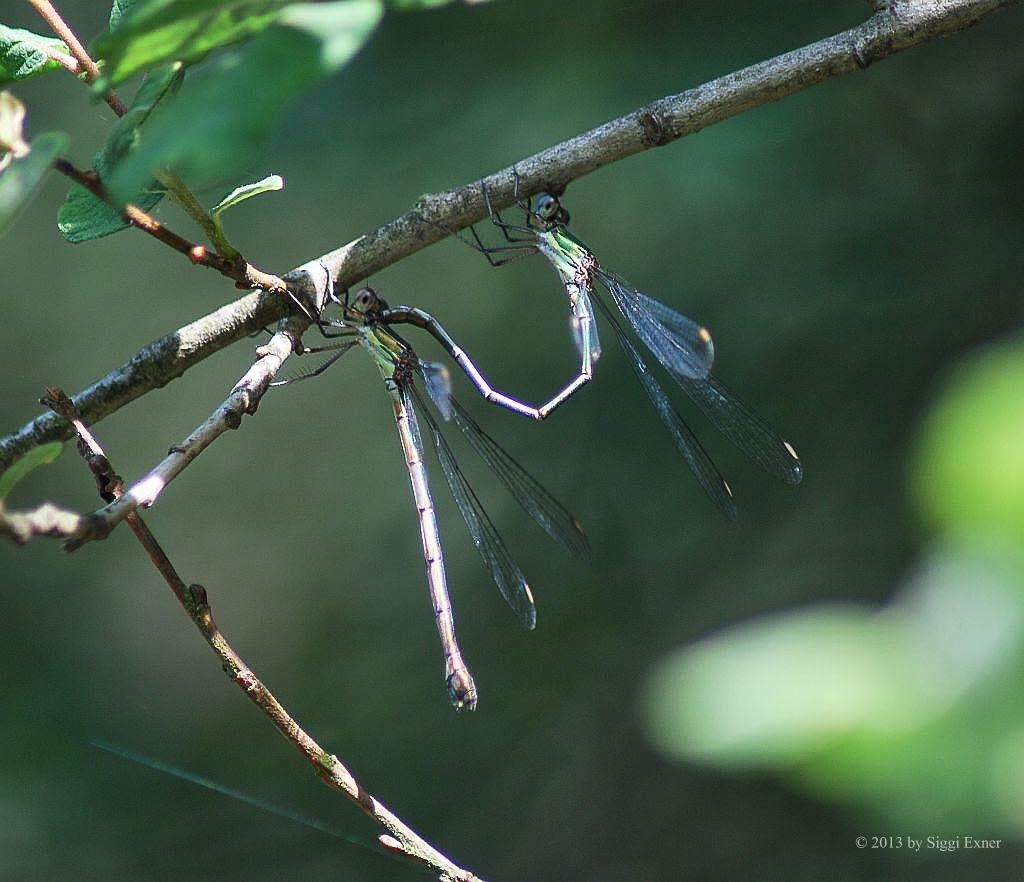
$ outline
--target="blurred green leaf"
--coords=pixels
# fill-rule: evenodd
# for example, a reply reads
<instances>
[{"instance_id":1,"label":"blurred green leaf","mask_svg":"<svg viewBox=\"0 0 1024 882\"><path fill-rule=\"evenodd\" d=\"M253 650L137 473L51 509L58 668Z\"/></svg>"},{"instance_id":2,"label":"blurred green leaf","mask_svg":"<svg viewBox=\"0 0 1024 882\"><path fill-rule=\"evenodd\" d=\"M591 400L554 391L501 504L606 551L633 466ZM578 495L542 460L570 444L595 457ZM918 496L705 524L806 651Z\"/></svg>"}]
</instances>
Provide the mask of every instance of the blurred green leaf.
<instances>
[{"instance_id":1,"label":"blurred green leaf","mask_svg":"<svg viewBox=\"0 0 1024 882\"><path fill-rule=\"evenodd\" d=\"M925 514L934 525L961 535L999 537L1018 543L1024 535L1024 458L1021 454L1024 432L1024 345L1019 341L988 349L964 363L947 384L925 422L918 450L914 476L917 494Z\"/></svg>"},{"instance_id":2,"label":"blurred green leaf","mask_svg":"<svg viewBox=\"0 0 1024 882\"><path fill-rule=\"evenodd\" d=\"M51 463L57 459L63 451L65 442L51 442L40 446L33 449L11 465L0 477L0 499L4 499L19 482L33 471L41 466Z\"/></svg>"},{"instance_id":3,"label":"blurred green leaf","mask_svg":"<svg viewBox=\"0 0 1024 882\"><path fill-rule=\"evenodd\" d=\"M275 174L267 177L255 183L236 188L224 198L211 210L211 214L216 216L227 209L255 196L268 192L283 190L284 182L282 177Z\"/></svg>"},{"instance_id":4,"label":"blurred green leaf","mask_svg":"<svg viewBox=\"0 0 1024 882\"><path fill-rule=\"evenodd\" d=\"M61 40L41 36L26 30L13 28L0 24L0 84L20 80L40 72L60 68L59 64L50 57L53 52L70 55L68 48Z\"/></svg>"},{"instance_id":5,"label":"blurred green leaf","mask_svg":"<svg viewBox=\"0 0 1024 882\"><path fill-rule=\"evenodd\" d=\"M653 671L644 697L650 737L665 753L726 768L768 767L788 774L796 782L822 796L868 804L879 813L909 824L1005 813L992 786L992 770L1002 732L1024 725L1024 709L1014 686L1024 649L1024 561L1021 553L959 544L938 547L890 605L881 609L824 606L740 626L674 654ZM969 732L974 742L970 764L958 756Z\"/></svg>"},{"instance_id":6,"label":"blurred green leaf","mask_svg":"<svg viewBox=\"0 0 1024 882\"><path fill-rule=\"evenodd\" d=\"M119 197L139 191L157 167L172 167L193 186L203 186L237 174L254 160L263 142L275 131L280 115L290 100L320 78L339 68L358 51L379 21L382 6L375 0L345 0L333 3L292 5L281 12L280 21L247 45L228 52L188 82L172 102L164 105L147 125L146 136L139 148L116 170L109 186Z\"/></svg>"},{"instance_id":7,"label":"blurred green leaf","mask_svg":"<svg viewBox=\"0 0 1024 882\"><path fill-rule=\"evenodd\" d=\"M902 678L907 665L896 664L902 650L900 629L891 622L883 626L869 610L838 607L810 611L770 622L738 627L686 650L669 659L652 678L647 701L652 739L666 752L730 765L789 764L864 726L900 729L917 714L905 697L911 692Z\"/></svg>"},{"instance_id":8,"label":"blurred green leaf","mask_svg":"<svg viewBox=\"0 0 1024 882\"><path fill-rule=\"evenodd\" d=\"M19 211L29 200L54 161L70 142L68 137L65 133L52 132L39 135L32 141L30 152L19 158L15 158L0 174L0 234L5 231Z\"/></svg>"},{"instance_id":9,"label":"blurred green leaf","mask_svg":"<svg viewBox=\"0 0 1024 882\"><path fill-rule=\"evenodd\" d=\"M115 0L113 1L109 17L109 30L113 30L119 26L123 18L129 14L133 9L138 4L139 0Z\"/></svg>"},{"instance_id":10,"label":"blurred green leaf","mask_svg":"<svg viewBox=\"0 0 1024 882\"><path fill-rule=\"evenodd\" d=\"M215 49L250 38L263 30L276 19L280 10L286 5L285 0L235 0L229 3L222 0L150 0L130 4L128 13L118 16L118 20L107 33L98 38L93 47L94 56L103 62L101 68L103 76L95 87L102 91L153 65L169 61L196 62Z\"/></svg>"},{"instance_id":11,"label":"blurred green leaf","mask_svg":"<svg viewBox=\"0 0 1024 882\"><path fill-rule=\"evenodd\" d=\"M104 182L108 182L117 166L125 160L140 143L142 127L156 106L175 92L183 80L183 67L173 63L165 69L148 74L139 89L128 112L119 120L102 149L93 159L93 166ZM58 215L58 226L66 241L77 243L112 234L128 227L121 213L80 186L76 184L71 187ZM163 197L167 191L155 180L151 178L127 200L145 211L152 209Z\"/></svg>"}]
</instances>

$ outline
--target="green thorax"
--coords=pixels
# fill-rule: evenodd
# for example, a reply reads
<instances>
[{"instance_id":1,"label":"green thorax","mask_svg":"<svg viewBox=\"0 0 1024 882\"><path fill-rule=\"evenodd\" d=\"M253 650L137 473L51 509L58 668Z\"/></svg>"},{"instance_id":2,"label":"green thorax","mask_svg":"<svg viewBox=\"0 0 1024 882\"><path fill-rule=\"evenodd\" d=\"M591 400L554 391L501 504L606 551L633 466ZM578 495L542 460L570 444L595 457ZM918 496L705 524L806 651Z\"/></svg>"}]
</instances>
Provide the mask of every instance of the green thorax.
<instances>
[{"instance_id":1,"label":"green thorax","mask_svg":"<svg viewBox=\"0 0 1024 882\"><path fill-rule=\"evenodd\" d=\"M538 249L553 265L563 282L572 282L583 267L597 262L588 247L571 233L565 226L555 225L549 229L535 230Z\"/></svg>"},{"instance_id":2,"label":"green thorax","mask_svg":"<svg viewBox=\"0 0 1024 882\"><path fill-rule=\"evenodd\" d=\"M359 327L359 337L362 344L370 353L377 364L382 376L386 379L392 378L398 364L407 348L407 346L386 328L380 325L368 324Z\"/></svg>"}]
</instances>

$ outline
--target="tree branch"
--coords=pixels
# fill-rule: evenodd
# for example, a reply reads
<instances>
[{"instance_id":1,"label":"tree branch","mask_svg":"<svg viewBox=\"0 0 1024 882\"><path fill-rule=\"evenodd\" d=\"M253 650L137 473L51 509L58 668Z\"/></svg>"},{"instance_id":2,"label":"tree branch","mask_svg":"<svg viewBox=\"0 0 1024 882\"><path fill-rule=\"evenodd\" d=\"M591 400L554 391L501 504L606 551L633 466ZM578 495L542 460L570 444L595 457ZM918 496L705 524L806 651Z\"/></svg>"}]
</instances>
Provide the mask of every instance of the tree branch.
<instances>
[{"instance_id":1,"label":"tree branch","mask_svg":"<svg viewBox=\"0 0 1024 882\"><path fill-rule=\"evenodd\" d=\"M249 288L258 287L270 292L283 293L287 290L287 285L282 279L262 271L245 262L240 256L229 258L190 241L174 232L132 203L120 205L111 198L98 174L94 171L82 171L66 159L58 158L53 163L53 168L90 192L97 198L120 211L126 222L189 258L192 263L209 267L234 281L238 287ZM193 208L198 205L191 193L185 189L181 196L192 201Z\"/></svg>"},{"instance_id":2,"label":"tree branch","mask_svg":"<svg viewBox=\"0 0 1024 882\"><path fill-rule=\"evenodd\" d=\"M415 832L363 788L336 756L327 752L305 731L233 649L214 621L206 589L200 584L186 585L140 515L132 510L126 517L139 542L186 612L218 657L226 674L268 718L282 735L310 762L315 773L327 786L339 791L386 831L378 837L382 847L434 871L442 882L483 882L472 873L459 867ZM50 388L43 402L75 428L79 438L79 450L96 479L100 494L104 499L118 501L123 485L100 446L76 412L73 402L59 389Z\"/></svg>"},{"instance_id":3,"label":"tree branch","mask_svg":"<svg viewBox=\"0 0 1024 882\"><path fill-rule=\"evenodd\" d=\"M515 163L523 196L547 189L559 193L570 182L597 169L653 147L666 144L761 105L775 101L832 78L864 68L899 51L974 26L997 10L1019 4L1022 0L892 0L886 7L855 28L727 75L690 90L662 99ZM246 333L282 318L292 307L283 297L249 295L144 348L130 361L75 397L79 410L93 422L180 375L193 364L236 341ZM486 218L479 180L444 193L424 196L413 210L284 276L286 281L307 277L311 269L323 264L330 272L343 289L456 231ZM70 437L68 426L50 415L34 420L14 434L0 440L0 470L40 443ZM500 210L513 203L513 171L511 166L485 178L493 206ZM183 359L167 352L179 334L202 327L203 333Z\"/></svg>"},{"instance_id":4,"label":"tree branch","mask_svg":"<svg viewBox=\"0 0 1024 882\"><path fill-rule=\"evenodd\" d=\"M49 0L28 0L59 38L65 43L85 74L86 80L91 83L99 77L99 69L77 36L63 19L58 11ZM126 105L111 89L104 94L104 99L117 116L123 116L127 111Z\"/></svg>"}]
</instances>

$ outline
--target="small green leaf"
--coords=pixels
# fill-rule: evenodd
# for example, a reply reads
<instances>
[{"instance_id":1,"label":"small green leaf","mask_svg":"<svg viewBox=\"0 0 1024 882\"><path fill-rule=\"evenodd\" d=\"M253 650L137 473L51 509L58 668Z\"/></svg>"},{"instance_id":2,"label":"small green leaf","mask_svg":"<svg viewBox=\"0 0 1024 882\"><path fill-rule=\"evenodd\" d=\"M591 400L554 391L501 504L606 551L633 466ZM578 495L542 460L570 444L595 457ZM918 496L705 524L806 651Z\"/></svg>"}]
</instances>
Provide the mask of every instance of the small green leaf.
<instances>
[{"instance_id":1,"label":"small green leaf","mask_svg":"<svg viewBox=\"0 0 1024 882\"><path fill-rule=\"evenodd\" d=\"M119 26L121 22L134 8L137 4L138 0L113 0L109 18L109 30L112 31Z\"/></svg>"},{"instance_id":2,"label":"small green leaf","mask_svg":"<svg viewBox=\"0 0 1024 882\"><path fill-rule=\"evenodd\" d=\"M285 183L280 175L271 175L257 182L237 188L221 200L211 211L213 215L217 216L228 208L254 196L267 192L282 190Z\"/></svg>"},{"instance_id":3,"label":"small green leaf","mask_svg":"<svg viewBox=\"0 0 1024 882\"><path fill-rule=\"evenodd\" d=\"M51 57L56 53L71 55L67 47L61 40L41 36L26 30L13 28L0 24L0 84L23 79L45 70L55 69L61 66Z\"/></svg>"},{"instance_id":4,"label":"small green leaf","mask_svg":"<svg viewBox=\"0 0 1024 882\"><path fill-rule=\"evenodd\" d=\"M158 167L171 167L195 188L234 176L257 158L262 143L273 133L286 104L315 81L342 66L358 51L381 18L381 4L375 0L343 0L339 2L295 4L282 11L279 22L248 44L223 55L187 82L176 98L159 109L148 124L145 137L135 152L117 168L108 186L119 196L137 192Z\"/></svg>"},{"instance_id":5,"label":"small green leaf","mask_svg":"<svg viewBox=\"0 0 1024 882\"><path fill-rule=\"evenodd\" d=\"M53 162L66 147L70 140L65 133L51 132L37 136L32 142L30 152L12 161L0 174L0 233L4 232L22 207L27 203Z\"/></svg>"},{"instance_id":6,"label":"small green leaf","mask_svg":"<svg viewBox=\"0 0 1024 882\"><path fill-rule=\"evenodd\" d=\"M65 444L58 441L41 445L31 450L0 475L0 499L5 499L15 485L37 468L55 461L63 451Z\"/></svg>"},{"instance_id":7,"label":"small green leaf","mask_svg":"<svg viewBox=\"0 0 1024 882\"><path fill-rule=\"evenodd\" d=\"M110 30L96 41L93 47L94 55L103 61L103 76L96 88L104 90L155 64L178 60L188 63L196 62L215 49L253 37L272 23L286 4L286 0L149 0L145 2L121 3L122 11L114 24L114 9ZM123 10L126 5L130 11L126 15Z\"/></svg>"},{"instance_id":8,"label":"small green leaf","mask_svg":"<svg viewBox=\"0 0 1024 882\"><path fill-rule=\"evenodd\" d=\"M132 153L141 138L141 127L157 104L175 92L183 79L183 68L179 65L170 65L163 69L148 74L139 89L129 110L112 131L104 147L93 159L93 166L104 182L109 179L117 165ZM77 243L116 233L128 226L120 212L76 184L70 190L58 214L58 227L67 241ZM164 197L166 190L154 180L150 179L128 200L146 212L151 209Z\"/></svg>"}]
</instances>

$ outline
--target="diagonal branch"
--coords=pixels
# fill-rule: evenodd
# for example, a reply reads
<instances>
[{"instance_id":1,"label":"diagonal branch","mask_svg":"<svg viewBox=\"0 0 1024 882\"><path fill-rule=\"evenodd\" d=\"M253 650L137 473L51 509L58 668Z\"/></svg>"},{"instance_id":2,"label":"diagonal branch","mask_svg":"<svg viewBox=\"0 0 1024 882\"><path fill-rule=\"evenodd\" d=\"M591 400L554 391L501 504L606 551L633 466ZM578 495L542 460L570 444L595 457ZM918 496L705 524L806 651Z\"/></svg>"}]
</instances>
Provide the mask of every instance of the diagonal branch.
<instances>
[{"instance_id":1,"label":"diagonal branch","mask_svg":"<svg viewBox=\"0 0 1024 882\"><path fill-rule=\"evenodd\" d=\"M204 246L196 244L173 232L152 216L131 203L121 204L112 199L96 171L82 171L65 158L57 158L53 164L53 168L84 188L101 201L120 211L126 222L187 257L194 264L210 267L236 282L236 286L242 288L259 287L270 292L283 293L287 291L287 284L277 277L262 271L249 264L236 252L230 257L217 252L212 252ZM182 193L178 189L179 198L188 198L194 201L194 197L186 190Z\"/></svg>"},{"instance_id":2,"label":"diagonal branch","mask_svg":"<svg viewBox=\"0 0 1024 882\"><path fill-rule=\"evenodd\" d=\"M656 146L664 145L763 104L775 101L832 78L861 69L905 49L973 26L1000 9L1020 4L1022 0L889 0L886 7L858 26L809 45L724 76L687 91L666 97L515 163L523 196L547 189L559 192L570 182L594 170ZM283 297L248 295L181 330L144 348L133 359L75 397L76 404L88 420L95 422L128 402L181 375L187 368L262 326L282 318L292 307ZM485 218L486 212L478 180L444 193L423 196L415 209L284 276L287 282L308 275L312 267L326 266L343 289L453 232ZM69 426L48 414L0 440L0 470L40 443L70 437ZM513 174L511 166L485 178L493 206L500 210L513 203ZM168 352L178 334L202 328L202 335L185 355Z\"/></svg>"},{"instance_id":3,"label":"diagonal branch","mask_svg":"<svg viewBox=\"0 0 1024 882\"><path fill-rule=\"evenodd\" d=\"M128 523L145 551L186 612L218 657L226 674L267 717L277 729L311 764L315 773L327 786L339 791L387 832L377 836L382 847L433 871L441 882L482 882L473 873L458 866L414 831L360 785L354 776L338 758L321 747L298 723L230 645L214 621L206 589L200 584L186 585L140 515L133 511L127 515ZM117 501L123 491L121 481L97 442L76 412L73 402L60 389L48 389L44 402L73 426L79 438L79 450L96 479L101 497Z\"/></svg>"},{"instance_id":4,"label":"diagonal branch","mask_svg":"<svg viewBox=\"0 0 1024 882\"><path fill-rule=\"evenodd\" d=\"M87 542L105 538L116 525L133 515L138 509L153 505L166 486L225 431L239 428L243 415L255 413L260 401L280 367L293 351L301 345L301 335L308 325L308 320L296 317L282 322L283 327L263 346L258 349L256 362L235 385L223 403L183 441L171 447L166 457L152 470L106 506L88 517L83 523L82 528L64 547L71 553Z\"/></svg>"}]
</instances>

